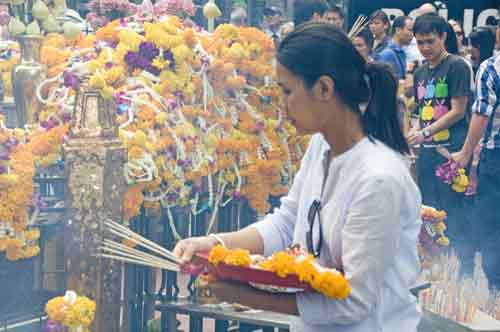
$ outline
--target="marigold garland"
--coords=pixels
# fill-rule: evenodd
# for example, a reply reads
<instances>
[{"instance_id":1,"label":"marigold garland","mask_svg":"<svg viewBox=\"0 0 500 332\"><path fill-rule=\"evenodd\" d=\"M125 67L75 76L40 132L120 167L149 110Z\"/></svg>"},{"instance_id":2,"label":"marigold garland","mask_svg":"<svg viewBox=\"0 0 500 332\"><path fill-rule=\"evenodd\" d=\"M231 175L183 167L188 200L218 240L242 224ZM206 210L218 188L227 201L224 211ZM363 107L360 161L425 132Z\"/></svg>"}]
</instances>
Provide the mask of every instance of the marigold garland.
<instances>
[{"instance_id":1,"label":"marigold garland","mask_svg":"<svg viewBox=\"0 0 500 332\"><path fill-rule=\"evenodd\" d=\"M350 295L351 291L349 284L343 275L336 270L323 268L316 263L311 255L296 255L288 251L282 251L274 254L270 257L261 262L257 263L255 267L270 271L282 278L285 278L290 275L296 275L300 281L308 283L313 289L329 298L339 300L344 300ZM251 256L247 250L237 249L230 250L220 245L218 245L211 249L208 260L212 265L217 266L221 263L236 266L250 266L252 262Z\"/></svg>"},{"instance_id":2,"label":"marigold garland","mask_svg":"<svg viewBox=\"0 0 500 332\"><path fill-rule=\"evenodd\" d=\"M50 321L59 323L70 329L75 329L80 328L84 331L89 331L89 327L93 322L95 315L96 305L94 301L84 296L78 296L74 291L67 291L64 297L56 297L47 302L45 309Z\"/></svg>"}]
</instances>

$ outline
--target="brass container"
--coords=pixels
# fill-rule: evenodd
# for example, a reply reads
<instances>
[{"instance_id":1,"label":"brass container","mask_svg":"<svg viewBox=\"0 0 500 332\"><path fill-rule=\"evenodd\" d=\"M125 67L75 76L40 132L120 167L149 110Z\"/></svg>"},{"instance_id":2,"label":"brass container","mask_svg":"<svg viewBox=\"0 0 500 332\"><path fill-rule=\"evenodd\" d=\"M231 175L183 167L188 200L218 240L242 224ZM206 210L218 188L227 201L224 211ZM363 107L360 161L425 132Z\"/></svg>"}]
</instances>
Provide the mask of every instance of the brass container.
<instances>
[{"instance_id":1,"label":"brass container","mask_svg":"<svg viewBox=\"0 0 500 332\"><path fill-rule=\"evenodd\" d=\"M16 108L17 127L22 127L33 124L36 119L36 114L40 112L42 106L36 95L36 90L38 85L46 76L47 67L40 63L40 52L43 40L43 36L33 35L22 35L17 38L21 51L21 60L19 64L12 69L12 80L14 100Z\"/></svg>"}]
</instances>

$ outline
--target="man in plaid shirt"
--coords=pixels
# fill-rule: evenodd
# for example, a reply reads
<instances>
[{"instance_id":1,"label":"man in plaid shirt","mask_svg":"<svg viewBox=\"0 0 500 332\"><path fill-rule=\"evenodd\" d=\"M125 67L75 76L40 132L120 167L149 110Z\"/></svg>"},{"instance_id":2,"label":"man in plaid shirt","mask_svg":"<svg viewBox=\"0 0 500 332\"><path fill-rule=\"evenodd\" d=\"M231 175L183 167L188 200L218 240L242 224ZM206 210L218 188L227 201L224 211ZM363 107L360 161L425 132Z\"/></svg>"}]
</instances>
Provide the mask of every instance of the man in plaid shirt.
<instances>
[{"instance_id":1,"label":"man in plaid shirt","mask_svg":"<svg viewBox=\"0 0 500 332\"><path fill-rule=\"evenodd\" d=\"M453 155L454 160L463 168L469 164L475 148L481 140L482 144L482 151L479 165L478 192L476 204L471 212L475 215L473 240L483 255L483 267L491 285L500 290L500 255L498 254L500 233L500 214L497 209L500 202L500 52L481 64L476 77L476 84L475 99L472 109L472 116L466 140L461 150ZM497 43L500 43L500 18L496 33Z\"/></svg>"}]
</instances>

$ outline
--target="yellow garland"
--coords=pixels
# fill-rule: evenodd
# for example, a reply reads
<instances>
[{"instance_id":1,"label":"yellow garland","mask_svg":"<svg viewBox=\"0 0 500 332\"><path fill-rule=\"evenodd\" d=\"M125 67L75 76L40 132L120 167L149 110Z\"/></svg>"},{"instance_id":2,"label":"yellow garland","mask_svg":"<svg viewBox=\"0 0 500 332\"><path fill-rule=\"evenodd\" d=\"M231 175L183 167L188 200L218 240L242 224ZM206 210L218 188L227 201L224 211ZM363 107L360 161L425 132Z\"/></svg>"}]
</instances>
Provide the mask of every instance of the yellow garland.
<instances>
[{"instance_id":1,"label":"yellow garland","mask_svg":"<svg viewBox=\"0 0 500 332\"><path fill-rule=\"evenodd\" d=\"M314 258L310 255L298 258L285 251L276 253L264 261L258 264L258 267L264 270L273 272L280 277L285 278L290 275L296 275L300 281L308 283L313 289L329 298L337 300L344 300L350 295L351 291L350 285L344 276L335 270L322 268L314 262ZM251 266L251 258L248 250L236 249L231 250L217 244L211 251L209 255L209 262L215 266L221 263L236 266Z\"/></svg>"}]
</instances>

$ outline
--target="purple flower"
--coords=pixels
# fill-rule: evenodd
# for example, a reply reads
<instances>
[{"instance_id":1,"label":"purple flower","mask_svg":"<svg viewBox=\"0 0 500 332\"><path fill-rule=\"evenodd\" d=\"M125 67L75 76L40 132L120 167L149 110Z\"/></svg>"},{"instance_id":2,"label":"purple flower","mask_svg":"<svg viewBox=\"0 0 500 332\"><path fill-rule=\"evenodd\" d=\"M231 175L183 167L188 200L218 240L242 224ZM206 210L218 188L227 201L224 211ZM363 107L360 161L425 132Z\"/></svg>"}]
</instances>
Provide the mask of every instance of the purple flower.
<instances>
[{"instance_id":1,"label":"purple flower","mask_svg":"<svg viewBox=\"0 0 500 332\"><path fill-rule=\"evenodd\" d=\"M10 153L7 151L2 151L4 152L0 152L0 160L2 160L6 161L10 159Z\"/></svg>"},{"instance_id":2,"label":"purple flower","mask_svg":"<svg viewBox=\"0 0 500 332\"><path fill-rule=\"evenodd\" d=\"M131 51L128 51L124 58L127 65L134 68L137 67L137 63L139 56L139 54L135 52Z\"/></svg>"},{"instance_id":3,"label":"purple flower","mask_svg":"<svg viewBox=\"0 0 500 332\"><path fill-rule=\"evenodd\" d=\"M63 330L63 326L58 322L50 320L49 320L44 324L43 331L46 332L62 332Z\"/></svg>"},{"instance_id":4,"label":"purple flower","mask_svg":"<svg viewBox=\"0 0 500 332\"><path fill-rule=\"evenodd\" d=\"M67 87L69 87L75 90L78 90L80 86L80 80L77 76L72 73L68 71L63 72L64 84Z\"/></svg>"},{"instance_id":5,"label":"purple flower","mask_svg":"<svg viewBox=\"0 0 500 332\"><path fill-rule=\"evenodd\" d=\"M159 50L153 43L149 42L142 42L139 47L139 54L143 57L149 60L150 62L159 55Z\"/></svg>"},{"instance_id":6,"label":"purple flower","mask_svg":"<svg viewBox=\"0 0 500 332\"><path fill-rule=\"evenodd\" d=\"M65 123L70 121L71 119L71 114L68 112L64 112L63 115L63 122L65 122Z\"/></svg>"},{"instance_id":7,"label":"purple flower","mask_svg":"<svg viewBox=\"0 0 500 332\"><path fill-rule=\"evenodd\" d=\"M0 174L6 173L7 171L7 166L3 165L0 165Z\"/></svg>"},{"instance_id":8,"label":"purple flower","mask_svg":"<svg viewBox=\"0 0 500 332\"><path fill-rule=\"evenodd\" d=\"M238 191L234 191L232 195L234 199L238 199L241 198L241 193Z\"/></svg>"},{"instance_id":9,"label":"purple flower","mask_svg":"<svg viewBox=\"0 0 500 332\"><path fill-rule=\"evenodd\" d=\"M156 76L159 76L160 74L160 69L158 69L158 68L151 65L149 65L148 67L147 65L146 71L147 71L152 74Z\"/></svg>"}]
</instances>

